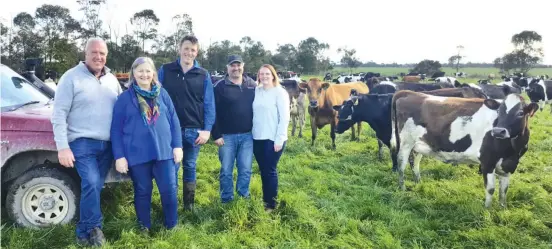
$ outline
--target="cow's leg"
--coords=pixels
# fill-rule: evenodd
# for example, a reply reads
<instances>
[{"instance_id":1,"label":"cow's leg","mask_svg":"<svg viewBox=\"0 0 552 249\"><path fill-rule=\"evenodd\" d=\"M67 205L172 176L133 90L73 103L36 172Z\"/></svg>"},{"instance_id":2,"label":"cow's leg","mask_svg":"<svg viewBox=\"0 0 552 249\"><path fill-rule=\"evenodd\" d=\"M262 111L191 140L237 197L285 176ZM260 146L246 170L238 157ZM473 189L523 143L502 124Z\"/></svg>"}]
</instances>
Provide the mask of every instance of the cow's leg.
<instances>
[{"instance_id":1,"label":"cow's leg","mask_svg":"<svg viewBox=\"0 0 552 249\"><path fill-rule=\"evenodd\" d=\"M398 164L397 160L398 154L396 150L396 148L390 148L390 155L392 162L392 172L397 172L398 168Z\"/></svg>"},{"instance_id":2,"label":"cow's leg","mask_svg":"<svg viewBox=\"0 0 552 249\"><path fill-rule=\"evenodd\" d=\"M358 126L357 131L356 141L360 141L360 136L362 124L361 122L358 122L357 125Z\"/></svg>"},{"instance_id":3,"label":"cow's leg","mask_svg":"<svg viewBox=\"0 0 552 249\"><path fill-rule=\"evenodd\" d=\"M335 150L336 149L335 140L335 136L336 138L335 132L336 122L331 122L331 128L330 126L331 130L330 134L332 141L332 150Z\"/></svg>"},{"instance_id":4,"label":"cow's leg","mask_svg":"<svg viewBox=\"0 0 552 249\"><path fill-rule=\"evenodd\" d=\"M351 127L351 141L354 141L355 139L355 129L356 131L354 123Z\"/></svg>"},{"instance_id":5,"label":"cow's leg","mask_svg":"<svg viewBox=\"0 0 552 249\"><path fill-rule=\"evenodd\" d=\"M414 147L410 145L405 143L401 143L399 150L397 154L397 161L399 172L399 186L401 190L405 190L406 189L404 183L404 171L406 167L407 162L413 148Z\"/></svg>"},{"instance_id":6,"label":"cow's leg","mask_svg":"<svg viewBox=\"0 0 552 249\"><path fill-rule=\"evenodd\" d=\"M311 142L311 146L314 146L314 143L316 138L317 132L316 121L315 119L311 117L311 136L312 140Z\"/></svg>"},{"instance_id":7,"label":"cow's leg","mask_svg":"<svg viewBox=\"0 0 552 249\"><path fill-rule=\"evenodd\" d=\"M382 149L383 145L382 141L378 139L377 142L378 140L378 158L381 162L383 159L383 153ZM395 165L394 166L395 168Z\"/></svg>"},{"instance_id":8,"label":"cow's leg","mask_svg":"<svg viewBox=\"0 0 552 249\"><path fill-rule=\"evenodd\" d=\"M301 138L302 138L302 132L305 121L305 114L300 112L299 117L299 132L298 137Z\"/></svg>"},{"instance_id":9,"label":"cow's leg","mask_svg":"<svg viewBox=\"0 0 552 249\"><path fill-rule=\"evenodd\" d=\"M511 174L508 173L499 175L499 187L500 185L499 192L499 200L500 204L503 208L507 208L506 199L506 195L508 190L509 184L509 179L510 175Z\"/></svg>"},{"instance_id":10,"label":"cow's leg","mask_svg":"<svg viewBox=\"0 0 552 249\"><path fill-rule=\"evenodd\" d=\"M495 180L494 169L493 172L483 174L485 190L486 190L485 207L489 209L492 203L492 200L495 189Z\"/></svg>"},{"instance_id":11,"label":"cow's leg","mask_svg":"<svg viewBox=\"0 0 552 249\"><path fill-rule=\"evenodd\" d=\"M414 162L412 166L412 168L415 178L415 182L416 184L420 182L421 179L420 174L420 163L423 156L423 155L419 153L414 153L414 152L410 154L415 154Z\"/></svg>"},{"instance_id":12,"label":"cow's leg","mask_svg":"<svg viewBox=\"0 0 552 249\"><path fill-rule=\"evenodd\" d=\"M295 136L296 124L297 119L297 115L295 114L291 116L292 122L292 127L291 136Z\"/></svg>"}]
</instances>

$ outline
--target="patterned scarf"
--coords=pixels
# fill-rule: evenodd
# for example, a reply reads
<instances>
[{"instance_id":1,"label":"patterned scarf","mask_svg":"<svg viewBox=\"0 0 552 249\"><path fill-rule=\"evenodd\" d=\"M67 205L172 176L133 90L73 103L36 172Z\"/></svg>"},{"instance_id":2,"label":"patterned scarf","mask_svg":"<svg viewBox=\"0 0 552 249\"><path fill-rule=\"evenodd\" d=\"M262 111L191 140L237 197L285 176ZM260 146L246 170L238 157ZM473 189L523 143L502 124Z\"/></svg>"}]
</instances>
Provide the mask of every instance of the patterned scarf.
<instances>
[{"instance_id":1,"label":"patterned scarf","mask_svg":"<svg viewBox=\"0 0 552 249\"><path fill-rule=\"evenodd\" d=\"M144 90L139 87L136 82L133 82L132 86L137 96L141 112L145 125L147 126L155 123L155 122L159 116L159 108L157 98L160 93L160 88L158 84L154 83L152 84L151 91ZM150 108L150 106L145 99L149 99L153 101L153 108Z\"/></svg>"}]
</instances>

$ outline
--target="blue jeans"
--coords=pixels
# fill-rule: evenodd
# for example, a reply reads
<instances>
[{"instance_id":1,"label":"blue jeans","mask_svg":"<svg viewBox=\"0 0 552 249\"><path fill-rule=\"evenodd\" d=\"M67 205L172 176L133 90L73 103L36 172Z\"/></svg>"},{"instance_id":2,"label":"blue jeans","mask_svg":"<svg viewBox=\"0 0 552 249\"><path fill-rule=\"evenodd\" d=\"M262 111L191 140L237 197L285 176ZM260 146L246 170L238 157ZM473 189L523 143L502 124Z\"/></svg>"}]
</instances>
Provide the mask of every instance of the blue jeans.
<instances>
[{"instance_id":1,"label":"blue jeans","mask_svg":"<svg viewBox=\"0 0 552 249\"><path fill-rule=\"evenodd\" d=\"M222 202L228 202L232 200L234 196L233 179L233 172L234 164L236 164L238 173L236 187L238 194L243 197L249 197L249 188L252 169L253 151L253 141L252 134L250 133L230 134L223 134L224 145L219 148L219 159L221 163L221 167L219 179L220 181L220 193Z\"/></svg>"},{"instance_id":2,"label":"blue jeans","mask_svg":"<svg viewBox=\"0 0 552 249\"><path fill-rule=\"evenodd\" d=\"M77 237L82 238L88 238L91 230L97 227L102 228L103 217L101 212L100 203L100 195L104 184L105 178L113 162L113 158L111 142L85 138L79 138L69 143L70 148L75 158L75 167L81 179L81 185L80 208L79 212L80 218L76 228Z\"/></svg>"},{"instance_id":3,"label":"blue jeans","mask_svg":"<svg viewBox=\"0 0 552 249\"><path fill-rule=\"evenodd\" d=\"M199 135L199 129L195 128L182 128L183 144L183 158L182 162L183 166L183 182L196 182L196 165L201 145L196 145L195 142ZM175 170L176 179L178 179L178 171L181 164L176 164L176 172Z\"/></svg>"},{"instance_id":4,"label":"blue jeans","mask_svg":"<svg viewBox=\"0 0 552 249\"><path fill-rule=\"evenodd\" d=\"M273 209L276 207L276 202L278 190L278 180L277 165L282 154L286 146L286 142L283 143L282 149L278 152L274 152L274 142L270 140L254 140L254 152L255 158L258 164L261 175L263 195L263 199L265 207Z\"/></svg>"},{"instance_id":5,"label":"blue jeans","mask_svg":"<svg viewBox=\"0 0 552 249\"><path fill-rule=\"evenodd\" d=\"M177 180L175 177L175 162L172 159L160 161L153 161L142 164L134 165L129 167L129 174L133 182L134 190L134 205L139 224L149 229L151 226L151 204L153 184L151 179L155 179L160 194L165 227L169 229L177 225Z\"/></svg>"}]
</instances>

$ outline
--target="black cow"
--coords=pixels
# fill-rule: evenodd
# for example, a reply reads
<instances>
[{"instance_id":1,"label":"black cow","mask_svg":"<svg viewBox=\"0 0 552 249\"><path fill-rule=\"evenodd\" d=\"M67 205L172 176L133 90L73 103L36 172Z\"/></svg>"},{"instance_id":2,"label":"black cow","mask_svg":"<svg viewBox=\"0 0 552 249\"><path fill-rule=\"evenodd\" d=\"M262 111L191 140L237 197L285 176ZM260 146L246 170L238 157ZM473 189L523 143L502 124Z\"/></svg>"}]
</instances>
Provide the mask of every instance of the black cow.
<instances>
[{"instance_id":1,"label":"black cow","mask_svg":"<svg viewBox=\"0 0 552 249\"><path fill-rule=\"evenodd\" d=\"M528 97L530 98L531 102L536 103L538 103L539 107L541 111L544 109L545 104L550 103L552 108L552 81L548 80L540 80L538 81L534 81L530 83L527 92ZM552 114L552 110L551 108L551 112Z\"/></svg>"},{"instance_id":2,"label":"black cow","mask_svg":"<svg viewBox=\"0 0 552 249\"><path fill-rule=\"evenodd\" d=\"M445 72L436 72L432 74L431 78L434 79L439 77L443 77L445 76Z\"/></svg>"},{"instance_id":3,"label":"black cow","mask_svg":"<svg viewBox=\"0 0 552 249\"><path fill-rule=\"evenodd\" d=\"M362 77L361 81L364 82L368 82L369 80L370 79L376 77L381 77L381 75L382 74L378 73L369 72L367 73Z\"/></svg>"}]
</instances>

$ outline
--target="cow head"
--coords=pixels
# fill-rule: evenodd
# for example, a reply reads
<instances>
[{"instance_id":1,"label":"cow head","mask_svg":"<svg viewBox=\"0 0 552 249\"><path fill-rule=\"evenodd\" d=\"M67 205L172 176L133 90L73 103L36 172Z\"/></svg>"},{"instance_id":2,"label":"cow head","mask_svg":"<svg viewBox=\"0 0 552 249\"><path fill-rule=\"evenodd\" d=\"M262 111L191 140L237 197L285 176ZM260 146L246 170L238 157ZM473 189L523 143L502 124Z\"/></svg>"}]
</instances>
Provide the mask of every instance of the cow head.
<instances>
[{"instance_id":1,"label":"cow head","mask_svg":"<svg viewBox=\"0 0 552 249\"><path fill-rule=\"evenodd\" d=\"M312 78L307 82L305 83L303 82L299 84L299 87L305 89L309 100L309 107L315 109L319 108L319 103L323 102L322 94L326 89L330 87L330 83L320 81L318 78Z\"/></svg>"},{"instance_id":2,"label":"cow head","mask_svg":"<svg viewBox=\"0 0 552 249\"><path fill-rule=\"evenodd\" d=\"M527 90L527 94L531 101L532 102L536 103L540 103L541 112L542 111L544 107L544 102L546 99L546 91L544 83L544 81L543 81L542 85L540 81L532 81L529 85Z\"/></svg>"},{"instance_id":3,"label":"cow head","mask_svg":"<svg viewBox=\"0 0 552 249\"><path fill-rule=\"evenodd\" d=\"M502 139L508 139L515 138L523 134L527 126L528 119L533 116L538 109L538 105L534 103L526 104L521 96L517 94L509 94L502 103L500 103L493 99L488 99L484 100L484 104L489 108L498 111L498 116L491 131L491 135L495 138Z\"/></svg>"},{"instance_id":4,"label":"cow head","mask_svg":"<svg viewBox=\"0 0 552 249\"><path fill-rule=\"evenodd\" d=\"M511 91L513 90L512 87L509 86L505 84L501 86L503 92L506 97L508 95L515 92Z\"/></svg>"},{"instance_id":5,"label":"cow head","mask_svg":"<svg viewBox=\"0 0 552 249\"><path fill-rule=\"evenodd\" d=\"M354 125L355 121L353 121L354 108L358 105L359 97L355 94L351 93L351 95L348 100L343 101L342 105L336 105L332 108L339 113L337 115L338 119L338 123L335 129L335 133L342 134L352 126Z\"/></svg>"},{"instance_id":6,"label":"cow head","mask_svg":"<svg viewBox=\"0 0 552 249\"><path fill-rule=\"evenodd\" d=\"M369 89L369 90L373 89L376 85L380 83L380 81L377 77L374 77L366 79L366 83Z\"/></svg>"}]
</instances>

